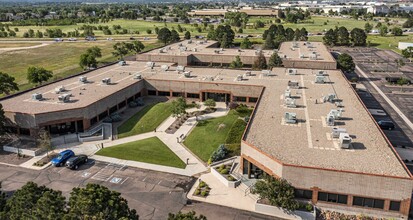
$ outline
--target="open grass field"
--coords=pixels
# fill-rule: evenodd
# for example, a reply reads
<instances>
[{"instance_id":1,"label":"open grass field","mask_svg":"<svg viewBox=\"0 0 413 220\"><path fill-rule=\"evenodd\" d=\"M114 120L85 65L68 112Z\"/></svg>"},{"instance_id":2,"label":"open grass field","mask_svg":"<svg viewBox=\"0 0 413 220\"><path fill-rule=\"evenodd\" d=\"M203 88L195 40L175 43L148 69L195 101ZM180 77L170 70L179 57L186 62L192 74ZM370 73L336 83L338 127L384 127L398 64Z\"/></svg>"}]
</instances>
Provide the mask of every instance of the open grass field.
<instances>
[{"instance_id":1,"label":"open grass field","mask_svg":"<svg viewBox=\"0 0 413 220\"><path fill-rule=\"evenodd\" d=\"M172 114L172 103L159 103L155 104L150 104L146 106L140 111L138 112L126 121L117 129L118 133L118 138L122 138L149 132L153 131L157 127L164 121Z\"/></svg>"},{"instance_id":2,"label":"open grass field","mask_svg":"<svg viewBox=\"0 0 413 220\"><path fill-rule=\"evenodd\" d=\"M184 145L188 148L201 159L206 162L210 157L213 151L217 149L220 144L225 144L228 136L234 123L242 116L247 116L240 114L234 110L231 110L227 115L222 117L200 121L199 121L197 125L188 136L184 141ZM245 131L240 129L238 133ZM222 123L223 127L219 128ZM239 135L233 135L236 136L241 136Z\"/></svg>"},{"instance_id":3,"label":"open grass field","mask_svg":"<svg viewBox=\"0 0 413 220\"><path fill-rule=\"evenodd\" d=\"M102 57L97 60L103 62L107 62L117 60L112 54L114 41L105 41L103 42L97 41L95 42L58 43L52 43L49 45L37 48L24 50L11 51L0 53L0 71L7 73L16 78L16 82L19 84L20 90L28 89L34 86L34 85L28 83L26 76L28 67L33 66L43 67L54 72L54 79L65 77L82 71L82 70L78 63L81 54L89 48L93 46L98 46L102 51ZM159 45L153 43L146 46L148 50Z\"/></svg>"},{"instance_id":4,"label":"open grass field","mask_svg":"<svg viewBox=\"0 0 413 220\"><path fill-rule=\"evenodd\" d=\"M153 138L149 138L137 141L106 148L99 150L96 154L98 155L116 158L125 160L129 160L160 165L173 167L185 169L186 164L160 140L156 137L151 137Z\"/></svg>"},{"instance_id":5,"label":"open grass field","mask_svg":"<svg viewBox=\"0 0 413 220\"><path fill-rule=\"evenodd\" d=\"M0 44L0 48L14 48L23 47L27 47L39 45L42 43L27 43L13 42L9 42L5 43L1 42Z\"/></svg>"}]
</instances>

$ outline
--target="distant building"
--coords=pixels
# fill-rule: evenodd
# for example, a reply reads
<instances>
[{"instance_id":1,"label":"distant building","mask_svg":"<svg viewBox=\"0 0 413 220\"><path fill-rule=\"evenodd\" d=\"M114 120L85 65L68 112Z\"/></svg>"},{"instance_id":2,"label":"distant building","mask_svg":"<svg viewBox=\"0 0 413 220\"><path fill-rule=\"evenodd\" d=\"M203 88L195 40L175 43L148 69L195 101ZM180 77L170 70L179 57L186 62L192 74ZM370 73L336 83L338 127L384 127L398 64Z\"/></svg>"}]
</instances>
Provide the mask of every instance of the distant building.
<instances>
[{"instance_id":1,"label":"distant building","mask_svg":"<svg viewBox=\"0 0 413 220\"><path fill-rule=\"evenodd\" d=\"M413 43L411 42L399 42L398 47L398 49L403 50L409 47L413 47Z\"/></svg>"}]
</instances>

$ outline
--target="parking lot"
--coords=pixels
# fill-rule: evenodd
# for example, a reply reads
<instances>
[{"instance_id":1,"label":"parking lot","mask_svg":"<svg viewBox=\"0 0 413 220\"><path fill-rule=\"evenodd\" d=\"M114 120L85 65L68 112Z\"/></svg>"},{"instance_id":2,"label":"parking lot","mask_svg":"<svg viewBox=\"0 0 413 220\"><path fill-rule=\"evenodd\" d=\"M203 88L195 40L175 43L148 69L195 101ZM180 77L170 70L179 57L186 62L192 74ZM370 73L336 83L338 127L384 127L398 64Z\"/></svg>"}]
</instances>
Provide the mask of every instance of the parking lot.
<instances>
[{"instance_id":1,"label":"parking lot","mask_svg":"<svg viewBox=\"0 0 413 220\"><path fill-rule=\"evenodd\" d=\"M53 189L62 191L64 196L69 197L71 191L73 187L80 187L84 186L88 183L98 183L121 193L124 198L127 199L130 207L136 209L141 219L166 219L170 212L175 213L183 209L187 211L194 210L207 216L212 216L216 213L221 213L221 219L232 219L238 215L242 217L241 219L274 219L267 216L252 213L209 204L197 203L186 206L187 202L186 195L195 180L194 178L190 177L152 171L129 167L121 164L110 163L112 164L89 160L87 164L80 166L78 170L71 170L64 167L49 167L41 171L36 171L23 168L0 165L0 180L2 183L2 190L10 195L29 181L46 186Z\"/></svg>"}]
</instances>

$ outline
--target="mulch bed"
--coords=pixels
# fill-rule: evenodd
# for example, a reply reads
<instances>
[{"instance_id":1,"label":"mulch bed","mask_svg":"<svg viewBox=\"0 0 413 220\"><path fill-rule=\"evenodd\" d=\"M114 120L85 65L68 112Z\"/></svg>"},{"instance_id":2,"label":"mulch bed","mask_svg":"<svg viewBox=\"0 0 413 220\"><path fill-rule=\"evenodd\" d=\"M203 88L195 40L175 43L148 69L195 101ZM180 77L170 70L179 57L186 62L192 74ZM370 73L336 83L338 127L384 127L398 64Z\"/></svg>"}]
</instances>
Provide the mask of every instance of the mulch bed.
<instances>
[{"instance_id":1,"label":"mulch bed","mask_svg":"<svg viewBox=\"0 0 413 220\"><path fill-rule=\"evenodd\" d=\"M26 156L24 155L20 157L15 153L7 152L1 149L0 150L0 162L9 164L18 165L19 165L31 159L33 157L29 156Z\"/></svg>"}]
</instances>

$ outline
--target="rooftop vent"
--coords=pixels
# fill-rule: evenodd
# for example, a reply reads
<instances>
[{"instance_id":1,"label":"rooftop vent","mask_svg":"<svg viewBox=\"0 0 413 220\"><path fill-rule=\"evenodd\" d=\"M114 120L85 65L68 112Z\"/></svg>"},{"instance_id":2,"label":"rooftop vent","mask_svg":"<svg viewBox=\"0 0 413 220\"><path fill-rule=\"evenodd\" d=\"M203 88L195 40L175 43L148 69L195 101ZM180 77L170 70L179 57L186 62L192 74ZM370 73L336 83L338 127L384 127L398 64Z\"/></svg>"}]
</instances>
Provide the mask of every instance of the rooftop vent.
<instances>
[{"instance_id":1,"label":"rooftop vent","mask_svg":"<svg viewBox=\"0 0 413 220\"><path fill-rule=\"evenodd\" d=\"M191 44L192 42L192 40L190 38L188 41L188 44Z\"/></svg>"},{"instance_id":2,"label":"rooftop vent","mask_svg":"<svg viewBox=\"0 0 413 220\"><path fill-rule=\"evenodd\" d=\"M343 111L343 109L337 109L339 110L335 109L331 109L333 110L330 110L329 115L331 115L335 118L333 119L340 119L342 115Z\"/></svg>"},{"instance_id":3,"label":"rooftop vent","mask_svg":"<svg viewBox=\"0 0 413 220\"><path fill-rule=\"evenodd\" d=\"M286 98L284 101L285 106L289 108L294 108L298 107L296 105L296 99L290 98Z\"/></svg>"},{"instance_id":4,"label":"rooftop vent","mask_svg":"<svg viewBox=\"0 0 413 220\"><path fill-rule=\"evenodd\" d=\"M179 67L178 65L176 69L178 72L182 72L185 71L185 66L184 66L179 65Z\"/></svg>"},{"instance_id":5,"label":"rooftop vent","mask_svg":"<svg viewBox=\"0 0 413 220\"><path fill-rule=\"evenodd\" d=\"M251 76L252 75L251 71L246 71L245 74L245 76Z\"/></svg>"},{"instance_id":6,"label":"rooftop vent","mask_svg":"<svg viewBox=\"0 0 413 220\"><path fill-rule=\"evenodd\" d=\"M127 65L126 64L126 61L122 61L124 60L120 61L119 60L118 65L123 66Z\"/></svg>"},{"instance_id":7,"label":"rooftop vent","mask_svg":"<svg viewBox=\"0 0 413 220\"><path fill-rule=\"evenodd\" d=\"M315 83L323 84L327 82L327 78L324 76L316 76L315 81Z\"/></svg>"},{"instance_id":8,"label":"rooftop vent","mask_svg":"<svg viewBox=\"0 0 413 220\"><path fill-rule=\"evenodd\" d=\"M320 70L316 72L316 76L325 76L326 75L324 70Z\"/></svg>"},{"instance_id":9,"label":"rooftop vent","mask_svg":"<svg viewBox=\"0 0 413 220\"><path fill-rule=\"evenodd\" d=\"M71 94L63 94L59 96L58 95L58 100L61 102L65 102L65 103L70 101Z\"/></svg>"},{"instance_id":10,"label":"rooftop vent","mask_svg":"<svg viewBox=\"0 0 413 220\"><path fill-rule=\"evenodd\" d=\"M291 75L297 75L297 69L288 69L288 74Z\"/></svg>"},{"instance_id":11,"label":"rooftop vent","mask_svg":"<svg viewBox=\"0 0 413 220\"><path fill-rule=\"evenodd\" d=\"M332 129L331 136L334 138L339 138L339 137L341 133L345 133L347 132L345 128L343 128L333 127Z\"/></svg>"},{"instance_id":12,"label":"rooftop vent","mask_svg":"<svg viewBox=\"0 0 413 220\"><path fill-rule=\"evenodd\" d=\"M236 80L237 81L242 81L243 80L243 76L241 75L237 75Z\"/></svg>"},{"instance_id":13,"label":"rooftop vent","mask_svg":"<svg viewBox=\"0 0 413 220\"><path fill-rule=\"evenodd\" d=\"M147 61L146 66L152 68L155 66L155 63L153 62L148 62Z\"/></svg>"},{"instance_id":14,"label":"rooftop vent","mask_svg":"<svg viewBox=\"0 0 413 220\"><path fill-rule=\"evenodd\" d=\"M159 53L164 53L164 51L165 53L164 48L160 48L162 49L159 49Z\"/></svg>"},{"instance_id":15,"label":"rooftop vent","mask_svg":"<svg viewBox=\"0 0 413 220\"><path fill-rule=\"evenodd\" d=\"M299 85L298 81L288 81L288 87L292 88L293 89L299 89L300 86Z\"/></svg>"},{"instance_id":16,"label":"rooftop vent","mask_svg":"<svg viewBox=\"0 0 413 220\"><path fill-rule=\"evenodd\" d=\"M104 78L103 80L102 78L102 83L108 85L111 83L111 78Z\"/></svg>"},{"instance_id":17,"label":"rooftop vent","mask_svg":"<svg viewBox=\"0 0 413 220\"><path fill-rule=\"evenodd\" d=\"M183 46L179 48L181 52L183 52L187 50L187 47Z\"/></svg>"},{"instance_id":18,"label":"rooftop vent","mask_svg":"<svg viewBox=\"0 0 413 220\"><path fill-rule=\"evenodd\" d=\"M166 72L169 68L169 66L167 65L163 65L162 64L161 69Z\"/></svg>"},{"instance_id":19,"label":"rooftop vent","mask_svg":"<svg viewBox=\"0 0 413 220\"><path fill-rule=\"evenodd\" d=\"M336 99L336 94L332 93L333 94L328 94L328 95L323 97L323 102L327 102L327 101L331 103L333 103Z\"/></svg>"},{"instance_id":20,"label":"rooftop vent","mask_svg":"<svg viewBox=\"0 0 413 220\"><path fill-rule=\"evenodd\" d=\"M65 87L64 86L60 86L55 88L55 93L58 94L64 91L65 91Z\"/></svg>"},{"instance_id":21,"label":"rooftop vent","mask_svg":"<svg viewBox=\"0 0 413 220\"><path fill-rule=\"evenodd\" d=\"M262 51L259 49L255 51L255 55L259 55Z\"/></svg>"},{"instance_id":22,"label":"rooftop vent","mask_svg":"<svg viewBox=\"0 0 413 220\"><path fill-rule=\"evenodd\" d=\"M298 42L293 42L292 45L293 48L298 48L299 47Z\"/></svg>"},{"instance_id":23,"label":"rooftop vent","mask_svg":"<svg viewBox=\"0 0 413 220\"><path fill-rule=\"evenodd\" d=\"M351 146L352 139L348 133L340 133L339 138L339 143L341 148L344 149L349 149Z\"/></svg>"},{"instance_id":24,"label":"rooftop vent","mask_svg":"<svg viewBox=\"0 0 413 220\"><path fill-rule=\"evenodd\" d=\"M190 78L191 76L191 72L190 71L186 71L185 73L184 71L184 75L186 78Z\"/></svg>"},{"instance_id":25,"label":"rooftop vent","mask_svg":"<svg viewBox=\"0 0 413 220\"><path fill-rule=\"evenodd\" d=\"M286 123L291 124L295 124L297 121L296 117L296 113L294 113L286 112L284 116L285 120Z\"/></svg>"},{"instance_id":26,"label":"rooftop vent","mask_svg":"<svg viewBox=\"0 0 413 220\"><path fill-rule=\"evenodd\" d=\"M136 74L134 77L134 79L140 80L141 78L142 80L142 75L140 74Z\"/></svg>"},{"instance_id":27,"label":"rooftop vent","mask_svg":"<svg viewBox=\"0 0 413 220\"><path fill-rule=\"evenodd\" d=\"M87 77L86 76L82 76L80 77L79 78L79 82L86 83L87 83Z\"/></svg>"},{"instance_id":28,"label":"rooftop vent","mask_svg":"<svg viewBox=\"0 0 413 220\"><path fill-rule=\"evenodd\" d=\"M317 60L318 56L319 55L313 53L309 55L310 59L313 60Z\"/></svg>"},{"instance_id":29,"label":"rooftop vent","mask_svg":"<svg viewBox=\"0 0 413 220\"><path fill-rule=\"evenodd\" d=\"M300 59L304 59L306 57L302 54L300 54L299 57Z\"/></svg>"},{"instance_id":30,"label":"rooftop vent","mask_svg":"<svg viewBox=\"0 0 413 220\"><path fill-rule=\"evenodd\" d=\"M220 52L220 50L214 50L215 55L216 54L219 54Z\"/></svg>"},{"instance_id":31,"label":"rooftop vent","mask_svg":"<svg viewBox=\"0 0 413 220\"><path fill-rule=\"evenodd\" d=\"M181 43L178 44L179 48L180 47L184 45Z\"/></svg>"},{"instance_id":32,"label":"rooftop vent","mask_svg":"<svg viewBox=\"0 0 413 220\"><path fill-rule=\"evenodd\" d=\"M34 100L41 101L43 98L42 94L38 93L34 93L33 95L32 93L32 100Z\"/></svg>"},{"instance_id":33,"label":"rooftop vent","mask_svg":"<svg viewBox=\"0 0 413 220\"><path fill-rule=\"evenodd\" d=\"M264 75L262 76L270 76L271 75L271 71L269 70L263 70L260 72Z\"/></svg>"},{"instance_id":34,"label":"rooftop vent","mask_svg":"<svg viewBox=\"0 0 413 220\"><path fill-rule=\"evenodd\" d=\"M287 89L286 91L285 89L284 95L284 99L291 98L291 90Z\"/></svg>"},{"instance_id":35,"label":"rooftop vent","mask_svg":"<svg viewBox=\"0 0 413 220\"><path fill-rule=\"evenodd\" d=\"M197 52L197 48L193 48L192 50L193 52Z\"/></svg>"},{"instance_id":36,"label":"rooftop vent","mask_svg":"<svg viewBox=\"0 0 413 220\"><path fill-rule=\"evenodd\" d=\"M334 126L335 124L335 119L334 115L328 114L326 120L327 127L328 126Z\"/></svg>"}]
</instances>

